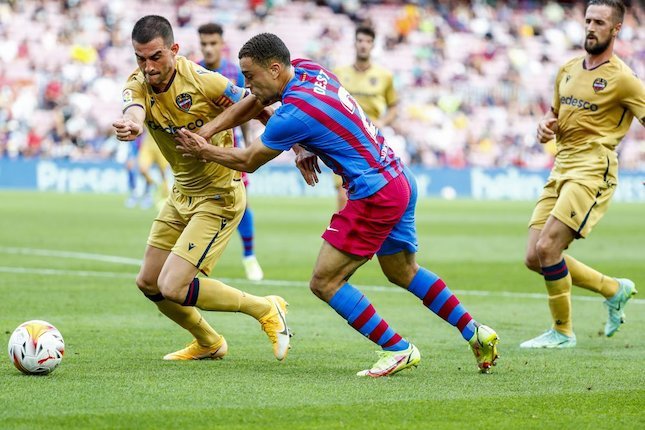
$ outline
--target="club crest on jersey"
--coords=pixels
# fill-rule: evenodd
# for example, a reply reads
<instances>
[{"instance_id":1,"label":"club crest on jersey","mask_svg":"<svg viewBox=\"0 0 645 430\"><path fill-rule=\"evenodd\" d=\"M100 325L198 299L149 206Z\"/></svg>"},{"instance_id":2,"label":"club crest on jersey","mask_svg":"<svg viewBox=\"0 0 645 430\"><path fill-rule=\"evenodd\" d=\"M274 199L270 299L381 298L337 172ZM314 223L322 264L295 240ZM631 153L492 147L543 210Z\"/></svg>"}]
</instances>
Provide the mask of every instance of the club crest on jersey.
<instances>
[{"instance_id":1,"label":"club crest on jersey","mask_svg":"<svg viewBox=\"0 0 645 430\"><path fill-rule=\"evenodd\" d=\"M122 92L122 98L124 103L130 103L133 101L133 97L132 92L130 89L127 89Z\"/></svg>"},{"instance_id":2,"label":"club crest on jersey","mask_svg":"<svg viewBox=\"0 0 645 430\"><path fill-rule=\"evenodd\" d=\"M593 88L596 93L605 89L607 85L607 81L605 79L601 78L597 78L593 83Z\"/></svg>"},{"instance_id":3,"label":"club crest on jersey","mask_svg":"<svg viewBox=\"0 0 645 430\"><path fill-rule=\"evenodd\" d=\"M376 77L371 77L369 80L370 85L372 86L376 86L378 82L378 78Z\"/></svg>"},{"instance_id":4,"label":"club crest on jersey","mask_svg":"<svg viewBox=\"0 0 645 430\"><path fill-rule=\"evenodd\" d=\"M192 105L192 98L190 94L186 93L180 93L176 98L176 103L179 108L184 112L188 112Z\"/></svg>"}]
</instances>

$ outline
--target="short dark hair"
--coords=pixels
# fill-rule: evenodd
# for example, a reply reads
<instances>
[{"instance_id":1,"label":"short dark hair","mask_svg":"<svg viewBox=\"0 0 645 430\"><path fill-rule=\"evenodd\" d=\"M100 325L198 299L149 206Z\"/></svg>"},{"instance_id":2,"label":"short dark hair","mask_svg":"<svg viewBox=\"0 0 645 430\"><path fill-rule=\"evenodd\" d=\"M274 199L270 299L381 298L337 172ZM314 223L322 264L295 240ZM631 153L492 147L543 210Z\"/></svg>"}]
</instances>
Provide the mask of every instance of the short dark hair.
<instances>
[{"instance_id":1,"label":"short dark hair","mask_svg":"<svg viewBox=\"0 0 645 430\"><path fill-rule=\"evenodd\" d=\"M132 31L132 40L138 43L145 44L158 37L162 38L166 46L169 47L174 44L174 36L171 24L166 18L156 15L149 15L141 18L137 21Z\"/></svg>"},{"instance_id":2,"label":"short dark hair","mask_svg":"<svg viewBox=\"0 0 645 430\"><path fill-rule=\"evenodd\" d=\"M356 38L359 34L363 34L369 36L373 39L375 39L375 32L373 28L369 26L363 25L357 27L355 32L355 36Z\"/></svg>"},{"instance_id":3,"label":"short dark hair","mask_svg":"<svg viewBox=\"0 0 645 430\"><path fill-rule=\"evenodd\" d=\"M223 36L223 30L222 26L216 23L208 23L201 25L198 29L198 34L202 35L203 34L211 35L213 34L217 34L221 36Z\"/></svg>"},{"instance_id":4,"label":"short dark hair","mask_svg":"<svg viewBox=\"0 0 645 430\"><path fill-rule=\"evenodd\" d=\"M289 50L281 39L274 34L268 33L262 33L252 37L246 42L240 50L238 56L238 60L248 56L255 62L266 67L272 60L277 61L285 65L290 65L291 63Z\"/></svg>"},{"instance_id":5,"label":"short dark hair","mask_svg":"<svg viewBox=\"0 0 645 430\"><path fill-rule=\"evenodd\" d=\"M623 22L626 9L625 5L622 0L589 0L587 4L586 11L589 6L610 6L613 10L614 24Z\"/></svg>"}]
</instances>

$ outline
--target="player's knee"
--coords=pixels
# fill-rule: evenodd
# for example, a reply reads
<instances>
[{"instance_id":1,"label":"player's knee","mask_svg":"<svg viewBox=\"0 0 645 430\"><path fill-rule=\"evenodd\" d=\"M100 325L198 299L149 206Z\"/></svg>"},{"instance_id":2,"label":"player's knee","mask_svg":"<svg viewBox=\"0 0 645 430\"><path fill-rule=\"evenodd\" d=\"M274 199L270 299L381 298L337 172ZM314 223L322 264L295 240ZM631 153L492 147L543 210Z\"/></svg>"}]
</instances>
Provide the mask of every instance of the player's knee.
<instances>
[{"instance_id":1,"label":"player's knee","mask_svg":"<svg viewBox=\"0 0 645 430\"><path fill-rule=\"evenodd\" d=\"M539 273L541 272L541 268L539 260L536 253L534 252L532 253L528 253L525 257L524 263L527 268L532 271Z\"/></svg>"},{"instance_id":2,"label":"player's knee","mask_svg":"<svg viewBox=\"0 0 645 430\"><path fill-rule=\"evenodd\" d=\"M186 297L186 293L187 285L186 288L182 288L175 283L171 280L167 278L160 277L158 284L158 288L161 294L167 299L174 302L179 303L183 303Z\"/></svg>"},{"instance_id":3,"label":"player's knee","mask_svg":"<svg viewBox=\"0 0 645 430\"><path fill-rule=\"evenodd\" d=\"M323 300L324 293L325 290L324 283L320 281L322 280L314 275L311 279L309 283L309 287L312 293Z\"/></svg>"},{"instance_id":4,"label":"player's knee","mask_svg":"<svg viewBox=\"0 0 645 430\"><path fill-rule=\"evenodd\" d=\"M535 250L539 261L543 261L548 260L550 256L554 251L554 243L547 237L541 238L537 241Z\"/></svg>"},{"instance_id":5,"label":"player's knee","mask_svg":"<svg viewBox=\"0 0 645 430\"><path fill-rule=\"evenodd\" d=\"M158 289L156 280L152 280L140 273L136 278L136 284L139 289L144 295L149 296L154 295L159 293L159 289Z\"/></svg>"}]
</instances>

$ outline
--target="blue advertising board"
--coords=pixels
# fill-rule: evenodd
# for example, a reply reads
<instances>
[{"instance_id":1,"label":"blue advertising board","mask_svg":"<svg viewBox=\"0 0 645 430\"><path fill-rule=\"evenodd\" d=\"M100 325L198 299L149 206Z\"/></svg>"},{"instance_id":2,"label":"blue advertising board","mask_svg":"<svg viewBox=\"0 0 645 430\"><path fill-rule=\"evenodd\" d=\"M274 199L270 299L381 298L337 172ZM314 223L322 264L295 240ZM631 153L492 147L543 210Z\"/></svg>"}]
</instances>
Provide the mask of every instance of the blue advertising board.
<instances>
[{"instance_id":1,"label":"blue advertising board","mask_svg":"<svg viewBox=\"0 0 645 430\"><path fill-rule=\"evenodd\" d=\"M14 159L0 159L0 188L62 192L126 193L128 177L123 165L113 162L74 162L62 160ZM549 170L526 170L511 168L484 169L478 168L463 169L429 168L414 167L414 172L417 180L420 197L467 198L482 200L536 200L548 176ZM292 165L269 164L261 168L251 176L250 194L272 196L334 196L333 177L328 171L320 176L320 183L315 187L309 187L302 179L298 170ZM645 172L622 172L614 201L645 202Z\"/></svg>"}]
</instances>

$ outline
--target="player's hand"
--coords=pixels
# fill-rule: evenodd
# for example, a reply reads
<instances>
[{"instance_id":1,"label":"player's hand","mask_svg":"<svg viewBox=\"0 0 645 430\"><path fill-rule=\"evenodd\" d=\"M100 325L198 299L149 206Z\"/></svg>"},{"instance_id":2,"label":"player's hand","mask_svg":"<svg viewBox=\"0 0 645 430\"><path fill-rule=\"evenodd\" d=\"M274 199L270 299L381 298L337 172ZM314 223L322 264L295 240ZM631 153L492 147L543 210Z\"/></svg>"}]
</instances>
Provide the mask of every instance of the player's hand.
<instances>
[{"instance_id":1,"label":"player's hand","mask_svg":"<svg viewBox=\"0 0 645 430\"><path fill-rule=\"evenodd\" d=\"M550 118L548 119L544 119L539 122L537 130L537 138L540 143L543 144L548 142L555 138L558 130L557 118Z\"/></svg>"},{"instance_id":2,"label":"player's hand","mask_svg":"<svg viewBox=\"0 0 645 430\"><path fill-rule=\"evenodd\" d=\"M318 157L314 154L304 149L302 149L296 153L295 163L304 179L308 185L313 186L320 181L319 180L317 173L322 173L318 161Z\"/></svg>"},{"instance_id":3,"label":"player's hand","mask_svg":"<svg viewBox=\"0 0 645 430\"><path fill-rule=\"evenodd\" d=\"M141 126L135 122L128 119L123 118L113 122L113 126L117 139L121 141L133 141L141 134L143 130Z\"/></svg>"},{"instance_id":4,"label":"player's hand","mask_svg":"<svg viewBox=\"0 0 645 430\"><path fill-rule=\"evenodd\" d=\"M175 147L182 155L184 157L195 158L203 160L203 155L204 149L208 146L208 142L200 135L193 133L183 127L182 129L177 130L175 137L175 141L179 144Z\"/></svg>"},{"instance_id":5,"label":"player's hand","mask_svg":"<svg viewBox=\"0 0 645 430\"><path fill-rule=\"evenodd\" d=\"M210 140L215 133L212 132L210 125L210 123L207 123L197 131L197 134L207 140Z\"/></svg>"}]
</instances>

